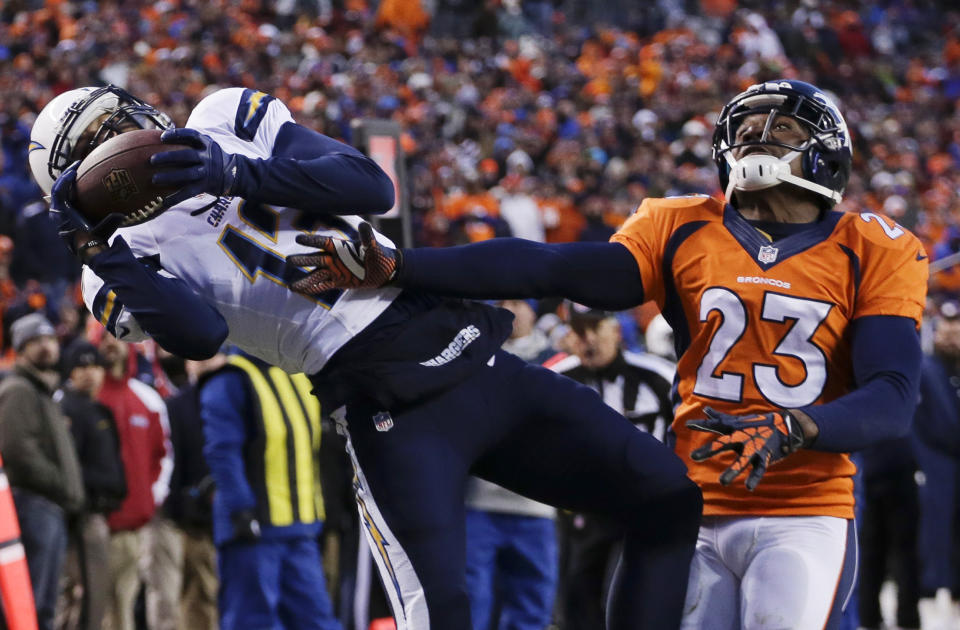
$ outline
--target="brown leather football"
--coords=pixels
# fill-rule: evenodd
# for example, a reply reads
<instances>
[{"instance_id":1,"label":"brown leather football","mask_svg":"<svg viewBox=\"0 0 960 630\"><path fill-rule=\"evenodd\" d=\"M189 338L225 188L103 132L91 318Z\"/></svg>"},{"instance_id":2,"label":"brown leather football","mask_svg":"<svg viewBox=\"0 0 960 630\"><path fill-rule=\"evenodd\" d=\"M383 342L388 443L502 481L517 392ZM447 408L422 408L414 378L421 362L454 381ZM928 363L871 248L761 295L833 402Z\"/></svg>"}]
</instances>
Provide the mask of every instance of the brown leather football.
<instances>
[{"instance_id":1,"label":"brown leather football","mask_svg":"<svg viewBox=\"0 0 960 630\"><path fill-rule=\"evenodd\" d=\"M113 213L119 213L125 216L122 228L147 221L161 211L163 198L177 190L152 185L151 177L159 169L149 164L149 158L156 153L186 148L182 145L164 144L160 142L161 129L126 131L99 145L85 157L78 168L76 183L76 207L93 225Z\"/></svg>"}]
</instances>

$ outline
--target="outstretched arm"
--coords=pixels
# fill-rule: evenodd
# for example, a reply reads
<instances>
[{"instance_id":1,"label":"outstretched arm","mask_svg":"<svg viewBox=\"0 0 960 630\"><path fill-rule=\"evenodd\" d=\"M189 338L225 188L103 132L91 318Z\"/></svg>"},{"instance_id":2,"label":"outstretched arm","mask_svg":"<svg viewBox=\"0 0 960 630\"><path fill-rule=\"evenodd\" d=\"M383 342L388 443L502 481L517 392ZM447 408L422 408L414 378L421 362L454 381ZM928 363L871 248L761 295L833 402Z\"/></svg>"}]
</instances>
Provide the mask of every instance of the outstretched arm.
<instances>
[{"instance_id":1,"label":"outstretched arm","mask_svg":"<svg viewBox=\"0 0 960 630\"><path fill-rule=\"evenodd\" d=\"M513 238L489 240L474 244L448 248L405 249L395 283L400 286L425 290L445 295L472 298L539 298L559 296L596 308L620 311L643 303L643 286L636 262L628 249L619 243L601 242L547 244Z\"/></svg>"},{"instance_id":2,"label":"outstretched arm","mask_svg":"<svg viewBox=\"0 0 960 630\"><path fill-rule=\"evenodd\" d=\"M295 291L309 295L332 289L374 288L390 284L455 297L482 299L564 297L595 308L619 310L642 304L644 297L642 280L635 260L627 248L617 242L547 244L513 238L498 238L474 244L448 248L394 249L378 242L369 224L361 224L359 240L348 241L321 235L301 235L296 238L299 244L317 248L316 252L287 257L290 264L314 268L307 277L291 285Z\"/></svg>"},{"instance_id":3,"label":"outstretched arm","mask_svg":"<svg viewBox=\"0 0 960 630\"><path fill-rule=\"evenodd\" d=\"M328 214L381 214L393 207L395 198L393 182L375 162L353 147L292 122L287 122L280 129L275 140L272 157L260 159L224 152L212 138L192 128L171 129L164 132L160 139L165 143L186 145L191 148L173 150L155 154L151 158L151 164L161 168L153 177L153 182L160 186L180 187L178 191L164 200L168 207L199 194L238 196L248 200Z\"/></svg>"},{"instance_id":4,"label":"outstretched arm","mask_svg":"<svg viewBox=\"0 0 960 630\"><path fill-rule=\"evenodd\" d=\"M395 199L394 183L375 162L354 148L296 123L288 122L282 126L275 142L273 156L265 160L249 160L249 170L244 172L243 188L248 189L242 196L272 204L331 214L381 214L393 207Z\"/></svg>"}]
</instances>

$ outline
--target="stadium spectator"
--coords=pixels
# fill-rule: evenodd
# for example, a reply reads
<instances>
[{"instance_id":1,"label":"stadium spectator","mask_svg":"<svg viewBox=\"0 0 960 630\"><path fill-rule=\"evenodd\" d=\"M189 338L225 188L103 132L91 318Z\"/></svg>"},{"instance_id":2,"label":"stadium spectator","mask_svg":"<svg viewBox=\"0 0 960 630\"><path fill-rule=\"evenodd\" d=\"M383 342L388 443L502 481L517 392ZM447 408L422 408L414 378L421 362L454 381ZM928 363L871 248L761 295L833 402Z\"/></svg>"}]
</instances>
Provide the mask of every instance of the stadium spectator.
<instances>
[{"instance_id":1,"label":"stadium spectator","mask_svg":"<svg viewBox=\"0 0 960 630\"><path fill-rule=\"evenodd\" d=\"M408 139L416 144L410 166L432 164L431 171L451 165L444 154L460 130L467 130L476 145L492 148L500 122L508 120L524 134L539 128L541 113L552 111L546 102L559 99L574 105L564 119L576 121L561 137L542 134L543 150L529 152L538 178L558 180L582 169L582 157L552 165L543 158L565 137L586 145L601 131L603 149L628 161L631 174L668 182L676 174L661 164L645 169L637 160L645 152L664 154L685 120L720 109L722 95L780 71L824 81L848 108L854 135L867 143L887 146L891 161L915 151L919 157L902 169L925 191L931 184L932 156L943 154L956 164L956 152L951 153L955 47L950 47L955 11L939 6L920 13L860 1L840 12L821 6L754 7L739 12L679 6L622 7L613 23L596 23L596 8L571 0L556 7L548 39L527 35L519 46L497 32L497 15L511 10L493 2L494 36L504 43L498 56L490 54L492 42L471 38L473 7L460 2L438 2L429 37L422 40L414 56L394 29L375 30L373 13L358 6L278 9L242 7L226 10L222 26L200 7L176 3L119 10L65 3L38 12L12 7L0 17L6 36L0 79L15 97L5 108L4 148L10 167L25 164L27 146L21 140L34 112L55 93L89 81L123 80L130 88L151 95L180 122L204 94L205 83L229 84L241 78L290 97L296 115L319 130L349 139L349 117L376 117L382 95L397 99L388 113L404 124ZM885 167L879 160L859 163L846 207L862 207L870 189L857 185ZM755 51L775 50L777 38L789 54L776 61L750 59ZM508 107L473 109L471 100L489 93ZM370 74L369 61L395 54L390 71ZM908 117L901 103L914 94L925 107ZM595 79L606 85L570 100L564 98ZM426 63L439 61L431 71L436 80L424 85L419 77ZM864 44L847 37L862 30L873 52L863 57ZM630 119L642 111L656 122L635 127ZM206 29L212 42L194 41L187 35ZM26 183L22 168L4 168L4 173ZM271 16L286 29L257 28ZM523 1L523 17L529 18L542 11ZM51 33L44 41L31 40L32 33ZM670 188L657 185L649 193L658 196ZM174 37L162 25L177 24ZM31 53L50 62L40 67ZM956 179L949 170L937 179ZM579 53L590 48L589 63ZM920 215L941 213L933 207Z\"/></svg>"},{"instance_id":2,"label":"stadium spectator","mask_svg":"<svg viewBox=\"0 0 960 630\"><path fill-rule=\"evenodd\" d=\"M151 630L176 630L183 625L179 619L183 586L186 538L172 512L174 500L190 490L184 488L183 472L184 460L177 451L178 446L184 446L181 440L184 436L175 429L170 421L167 400L187 381L185 359L169 354L151 340L135 345L138 364L136 378L152 387L164 400L167 411L169 447L173 453L167 495L147 525L143 528L145 541L149 554L146 565L150 575L146 594L147 618L152 620ZM202 456L202 447L191 450L194 456ZM196 426L194 436L200 435L201 428Z\"/></svg>"},{"instance_id":3,"label":"stadium spectator","mask_svg":"<svg viewBox=\"0 0 960 630\"><path fill-rule=\"evenodd\" d=\"M204 438L199 396L198 381L204 375L222 366L226 358L222 353L206 361L188 361L185 366L187 382L175 381L179 389L175 394L166 399L174 457L174 463L169 495L164 504L164 511L182 533L182 586L180 599L179 626L182 630L215 630L219 627L217 607L218 578L212 527L212 502L214 484L203 455Z\"/></svg>"},{"instance_id":4,"label":"stadium spectator","mask_svg":"<svg viewBox=\"0 0 960 630\"><path fill-rule=\"evenodd\" d=\"M7 311L14 303L19 292L10 275L10 267L14 246L13 240L8 236L0 234L0 352L4 355L4 363L12 362L12 351L8 333L10 323Z\"/></svg>"},{"instance_id":5,"label":"stadium spectator","mask_svg":"<svg viewBox=\"0 0 960 630\"><path fill-rule=\"evenodd\" d=\"M469 477L466 489L466 578L474 630L506 629L527 630L541 630L549 625L552 617L558 571L555 508L524 497L491 482L475 477ZM515 314L511 337L504 342L503 349L531 363L540 364L554 354L548 336L535 327L537 316L536 301L506 300L499 305Z\"/></svg>"},{"instance_id":6,"label":"stadium spectator","mask_svg":"<svg viewBox=\"0 0 960 630\"><path fill-rule=\"evenodd\" d=\"M84 504L84 492L80 468L67 420L52 397L60 378L56 370L60 351L53 326L41 314L31 313L15 321L11 327L11 342L17 356L13 370L0 384L0 451L12 491L37 608L37 620L40 630L53 630L59 583L67 545L67 519L80 513Z\"/></svg>"},{"instance_id":7,"label":"stadium spectator","mask_svg":"<svg viewBox=\"0 0 960 630\"><path fill-rule=\"evenodd\" d=\"M881 442L861 451L859 460L863 486L863 508L859 520L860 565L861 575L858 586L859 624L867 630L878 630L882 625L880 594L884 581L889 579L896 585L896 627L906 629L920 629L919 592L918 530L920 514L917 484L915 478L918 467L910 435Z\"/></svg>"},{"instance_id":8,"label":"stadium spectator","mask_svg":"<svg viewBox=\"0 0 960 630\"><path fill-rule=\"evenodd\" d=\"M957 508L960 497L960 427L960 303L953 294L934 297L931 321L933 333L932 352L925 356L921 372L920 399L914 419L917 438L914 445L924 480L919 489L920 509L919 539L921 612L936 613L956 621L956 612L951 602L960 590L960 567L957 562L958 537Z\"/></svg>"},{"instance_id":9,"label":"stadium spectator","mask_svg":"<svg viewBox=\"0 0 960 630\"><path fill-rule=\"evenodd\" d=\"M62 585L62 601L58 607L59 627L63 630L100 630L107 607L110 584L108 575L110 538L106 515L119 508L127 493L127 489L116 424L112 412L96 399L105 378L103 361L95 347L84 339L78 339L65 349L61 368L64 375L64 382L56 397L69 423L81 468L87 502L82 513L72 520L67 564Z\"/></svg>"},{"instance_id":10,"label":"stadium spectator","mask_svg":"<svg viewBox=\"0 0 960 630\"><path fill-rule=\"evenodd\" d=\"M166 409L163 400L154 389L131 376L134 372L136 357L130 344L116 339L101 328L95 328L93 334L98 349L106 365L105 379L97 399L112 411L117 425L121 454L128 492L122 504L107 516L110 533L109 573L110 591L110 605L104 626L113 630L135 630L134 605L142 585L146 586L148 615L157 608L150 601L164 585L154 582L161 577L151 567L152 554L145 527L151 520L167 495L173 455L169 442L169 429ZM149 619L147 623L156 624L156 619Z\"/></svg>"},{"instance_id":11,"label":"stadium spectator","mask_svg":"<svg viewBox=\"0 0 960 630\"><path fill-rule=\"evenodd\" d=\"M326 590L318 541L325 516L320 484L320 403L310 394L311 386L304 374L292 376L249 355L232 354L224 366L207 375L200 387L200 405L205 441L204 454L216 487L213 506L214 541L218 549L220 624L224 630L255 628L341 630Z\"/></svg>"},{"instance_id":12,"label":"stadium spectator","mask_svg":"<svg viewBox=\"0 0 960 630\"><path fill-rule=\"evenodd\" d=\"M502 180L500 186L494 189L494 195L499 197L500 211L503 218L508 225L511 235L521 238L542 242L546 239L542 210L531 193L536 189L536 179L517 173L513 173Z\"/></svg>"},{"instance_id":13,"label":"stadium spectator","mask_svg":"<svg viewBox=\"0 0 960 630\"><path fill-rule=\"evenodd\" d=\"M623 415L638 427L662 441L673 416L670 395L675 369L673 364L659 357L625 351L622 347L621 326L613 313L566 302L563 308L570 332L565 345L572 354L559 354L547 363L551 369L597 391L607 405ZM562 555L560 589L563 629L568 630L600 630L604 629L605 609L603 587L614 571L623 534L622 525L610 519L582 512L568 512L560 517Z\"/></svg>"}]
</instances>

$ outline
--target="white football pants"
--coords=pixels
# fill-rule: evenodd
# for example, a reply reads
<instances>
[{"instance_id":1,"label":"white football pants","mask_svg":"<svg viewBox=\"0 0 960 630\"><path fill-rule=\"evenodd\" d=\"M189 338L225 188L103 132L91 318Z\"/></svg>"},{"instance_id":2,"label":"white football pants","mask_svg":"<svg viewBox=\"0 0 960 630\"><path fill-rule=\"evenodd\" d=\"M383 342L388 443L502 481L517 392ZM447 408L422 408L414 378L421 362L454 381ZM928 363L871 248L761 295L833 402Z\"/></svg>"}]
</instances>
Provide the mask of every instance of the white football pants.
<instances>
[{"instance_id":1,"label":"white football pants","mask_svg":"<svg viewBox=\"0 0 960 630\"><path fill-rule=\"evenodd\" d=\"M700 531L696 552L692 563L682 630L822 630L836 627L852 592L857 563L857 547L854 521L839 518L820 516L774 517L727 517L705 516Z\"/></svg>"}]
</instances>

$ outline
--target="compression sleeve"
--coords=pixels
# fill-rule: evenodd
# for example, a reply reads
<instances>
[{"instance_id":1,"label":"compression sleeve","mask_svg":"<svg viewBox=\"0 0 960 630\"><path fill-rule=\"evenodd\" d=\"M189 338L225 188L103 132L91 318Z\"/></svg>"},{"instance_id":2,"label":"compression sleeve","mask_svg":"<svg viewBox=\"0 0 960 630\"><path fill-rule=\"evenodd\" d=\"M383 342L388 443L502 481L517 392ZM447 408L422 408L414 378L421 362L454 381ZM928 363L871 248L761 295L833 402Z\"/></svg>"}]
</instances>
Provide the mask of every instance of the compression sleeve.
<instances>
[{"instance_id":1,"label":"compression sleeve","mask_svg":"<svg viewBox=\"0 0 960 630\"><path fill-rule=\"evenodd\" d=\"M399 286L425 290L448 296L481 299L536 298L561 296L594 308L620 310L639 305L645 300L642 282L634 257L625 246L614 242L593 242L548 244L514 238L497 238L459 247L404 249L402 266L396 282Z\"/></svg>"},{"instance_id":2,"label":"compression sleeve","mask_svg":"<svg viewBox=\"0 0 960 630\"><path fill-rule=\"evenodd\" d=\"M149 265L137 260L122 237L117 236L108 248L93 257L86 263L115 295L121 306L132 314L141 328L169 352L187 359L200 360L212 357L219 349L228 334L228 327L222 315L211 305L179 279L161 273Z\"/></svg>"},{"instance_id":3,"label":"compression sleeve","mask_svg":"<svg viewBox=\"0 0 960 630\"><path fill-rule=\"evenodd\" d=\"M922 358L919 336L914 319L898 316L866 316L853 321L852 356L856 390L829 403L800 408L812 418L819 428L819 434L810 449L834 452L847 452L856 451L881 441L903 436L908 432L917 402Z\"/></svg>"},{"instance_id":4,"label":"compression sleeve","mask_svg":"<svg viewBox=\"0 0 960 630\"><path fill-rule=\"evenodd\" d=\"M239 156L237 178L238 186L237 195L248 200L328 214L382 214L393 207L395 199L394 184L388 175L372 160L356 149L296 123L288 122L281 127L274 144L273 155L265 160Z\"/></svg>"}]
</instances>

